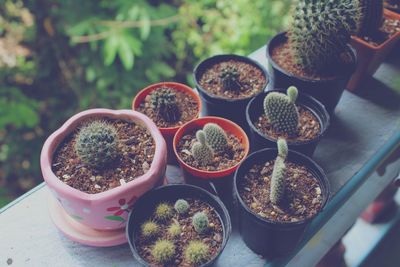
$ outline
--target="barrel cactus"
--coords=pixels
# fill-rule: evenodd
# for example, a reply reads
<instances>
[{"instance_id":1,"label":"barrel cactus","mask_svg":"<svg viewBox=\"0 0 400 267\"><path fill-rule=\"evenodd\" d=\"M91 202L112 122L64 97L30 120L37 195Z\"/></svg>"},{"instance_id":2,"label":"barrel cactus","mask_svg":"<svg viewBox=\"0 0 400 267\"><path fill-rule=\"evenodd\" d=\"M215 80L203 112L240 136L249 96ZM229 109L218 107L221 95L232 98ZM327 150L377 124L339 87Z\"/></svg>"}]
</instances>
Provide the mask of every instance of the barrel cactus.
<instances>
[{"instance_id":1,"label":"barrel cactus","mask_svg":"<svg viewBox=\"0 0 400 267\"><path fill-rule=\"evenodd\" d=\"M274 204L279 205L284 197L285 189L285 179L286 171L285 160L287 156L288 150L286 141L283 139L278 139L277 145L278 149L278 155L275 161L273 170L272 175L270 189L270 201Z\"/></svg>"},{"instance_id":2,"label":"barrel cactus","mask_svg":"<svg viewBox=\"0 0 400 267\"><path fill-rule=\"evenodd\" d=\"M298 130L299 114L295 102L297 98L298 94L297 87L292 86L287 89L287 95L277 92L272 92L267 95L264 100L264 110L267 117L273 126L276 131L285 133L292 136L296 134Z\"/></svg>"},{"instance_id":3,"label":"barrel cactus","mask_svg":"<svg viewBox=\"0 0 400 267\"><path fill-rule=\"evenodd\" d=\"M207 165L213 161L213 151L211 147L206 143L206 139L205 134L203 130L200 130L196 132L196 134L197 142L194 143L191 150L193 156L195 160L201 164L202 166L206 166Z\"/></svg>"},{"instance_id":4,"label":"barrel cactus","mask_svg":"<svg viewBox=\"0 0 400 267\"><path fill-rule=\"evenodd\" d=\"M227 66L229 67L222 68L219 76L221 80L222 84L222 89L226 91L228 90L237 91L241 90L242 87L239 80L240 75L238 71L235 67L233 67Z\"/></svg>"},{"instance_id":5,"label":"barrel cactus","mask_svg":"<svg viewBox=\"0 0 400 267\"><path fill-rule=\"evenodd\" d=\"M192 226L193 224L195 231L201 234L208 230L209 226L209 222L207 214L206 214L203 212L198 212L193 216L192 221Z\"/></svg>"},{"instance_id":6,"label":"barrel cactus","mask_svg":"<svg viewBox=\"0 0 400 267\"><path fill-rule=\"evenodd\" d=\"M196 266L206 261L209 257L209 249L208 245L203 242L199 240L193 240L192 242L191 240L184 252L185 260L189 262L189 263L196 264Z\"/></svg>"},{"instance_id":7,"label":"barrel cactus","mask_svg":"<svg viewBox=\"0 0 400 267\"><path fill-rule=\"evenodd\" d=\"M151 238L159 234L160 229L159 225L154 222L150 221L144 222L141 226L142 233L145 238Z\"/></svg>"},{"instance_id":8,"label":"barrel cactus","mask_svg":"<svg viewBox=\"0 0 400 267\"><path fill-rule=\"evenodd\" d=\"M228 139L227 135L223 129L218 125L214 123L207 123L203 128L203 130L205 134L206 141L211 147L214 151L219 151L219 152L227 150L229 146L228 145Z\"/></svg>"},{"instance_id":9,"label":"barrel cactus","mask_svg":"<svg viewBox=\"0 0 400 267\"><path fill-rule=\"evenodd\" d=\"M189 208L189 204L186 200L182 199L178 199L175 203L174 205L174 209L178 212L177 213L181 214L185 214L188 210Z\"/></svg>"},{"instance_id":10,"label":"barrel cactus","mask_svg":"<svg viewBox=\"0 0 400 267\"><path fill-rule=\"evenodd\" d=\"M171 261L173 258L175 254L175 250L176 250L174 243L168 240L158 240L154 245L151 250L151 254L156 261L161 264L165 264Z\"/></svg>"},{"instance_id":11,"label":"barrel cactus","mask_svg":"<svg viewBox=\"0 0 400 267\"><path fill-rule=\"evenodd\" d=\"M151 108L156 111L158 117L163 118L166 122L170 122L170 123L179 121L181 117L181 112L179 108L177 103L176 94L172 89L166 88L160 88L156 90L151 94Z\"/></svg>"},{"instance_id":12,"label":"barrel cactus","mask_svg":"<svg viewBox=\"0 0 400 267\"><path fill-rule=\"evenodd\" d=\"M80 160L87 166L97 169L101 169L109 167L111 163L115 161L119 154L119 141L116 128L108 122L96 120L96 121L91 122L81 128L77 134L75 141L75 151Z\"/></svg>"},{"instance_id":13,"label":"barrel cactus","mask_svg":"<svg viewBox=\"0 0 400 267\"><path fill-rule=\"evenodd\" d=\"M180 235L182 230L181 231L181 227L179 223L177 222L175 222L171 224L168 228L168 234L169 236L174 238L179 236Z\"/></svg>"},{"instance_id":14,"label":"barrel cactus","mask_svg":"<svg viewBox=\"0 0 400 267\"><path fill-rule=\"evenodd\" d=\"M367 35L370 36L376 34L381 26L383 22L383 0L359 0L361 7L361 19L360 24L359 35L363 36Z\"/></svg>"},{"instance_id":15,"label":"barrel cactus","mask_svg":"<svg viewBox=\"0 0 400 267\"><path fill-rule=\"evenodd\" d=\"M173 215L173 209L171 205L167 203L161 203L156 207L155 214L155 218L160 221L164 221L170 219Z\"/></svg>"},{"instance_id":16,"label":"barrel cactus","mask_svg":"<svg viewBox=\"0 0 400 267\"><path fill-rule=\"evenodd\" d=\"M361 10L359 0L298 0L294 10L293 21L288 35L290 45L295 61L302 66L305 71L311 73L323 73L332 68L335 64L340 64L344 53L348 52L347 44L350 40L351 35L358 31L361 14Z\"/></svg>"}]
</instances>

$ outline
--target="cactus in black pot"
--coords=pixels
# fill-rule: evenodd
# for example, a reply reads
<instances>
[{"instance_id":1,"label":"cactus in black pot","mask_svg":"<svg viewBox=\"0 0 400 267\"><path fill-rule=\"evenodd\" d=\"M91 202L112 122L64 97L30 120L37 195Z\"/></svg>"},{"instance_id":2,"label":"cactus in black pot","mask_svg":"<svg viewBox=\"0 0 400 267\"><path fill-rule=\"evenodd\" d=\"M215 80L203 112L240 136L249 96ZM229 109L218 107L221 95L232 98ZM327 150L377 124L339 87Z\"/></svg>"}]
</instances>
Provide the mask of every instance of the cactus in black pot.
<instances>
[{"instance_id":1,"label":"cactus in black pot","mask_svg":"<svg viewBox=\"0 0 400 267\"><path fill-rule=\"evenodd\" d=\"M237 91L241 90L242 85L241 84L239 80L240 75L238 71L235 67L233 67L227 66L229 67L222 68L220 75L221 83L222 81L222 89L225 90L230 90Z\"/></svg>"},{"instance_id":2,"label":"cactus in black pot","mask_svg":"<svg viewBox=\"0 0 400 267\"><path fill-rule=\"evenodd\" d=\"M287 142L283 139L278 139L277 145L278 151L278 155L275 161L273 170L272 175L270 189L270 201L274 204L279 205L284 197L285 189L285 181L286 167L285 162L288 152Z\"/></svg>"}]
</instances>

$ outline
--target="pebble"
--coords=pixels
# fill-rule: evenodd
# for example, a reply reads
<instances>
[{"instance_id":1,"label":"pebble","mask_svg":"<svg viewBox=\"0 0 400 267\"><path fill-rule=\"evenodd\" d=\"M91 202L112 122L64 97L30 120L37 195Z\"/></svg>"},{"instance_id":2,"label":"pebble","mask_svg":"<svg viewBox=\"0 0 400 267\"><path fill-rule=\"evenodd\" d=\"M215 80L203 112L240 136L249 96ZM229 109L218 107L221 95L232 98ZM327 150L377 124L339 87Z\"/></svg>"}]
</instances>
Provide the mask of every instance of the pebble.
<instances>
[{"instance_id":1,"label":"pebble","mask_svg":"<svg viewBox=\"0 0 400 267\"><path fill-rule=\"evenodd\" d=\"M272 211L271 214L273 216L277 215L276 214L275 211Z\"/></svg>"},{"instance_id":2,"label":"pebble","mask_svg":"<svg viewBox=\"0 0 400 267\"><path fill-rule=\"evenodd\" d=\"M316 189L315 189L317 194L320 195L321 195L321 188L320 187L316 187Z\"/></svg>"},{"instance_id":3,"label":"pebble","mask_svg":"<svg viewBox=\"0 0 400 267\"><path fill-rule=\"evenodd\" d=\"M216 225L214 223L210 223L209 226L211 228L212 228Z\"/></svg>"},{"instance_id":4,"label":"pebble","mask_svg":"<svg viewBox=\"0 0 400 267\"><path fill-rule=\"evenodd\" d=\"M214 238L215 241L220 242L222 241L222 237L221 234L217 233L216 233L213 238Z\"/></svg>"},{"instance_id":5,"label":"pebble","mask_svg":"<svg viewBox=\"0 0 400 267\"><path fill-rule=\"evenodd\" d=\"M96 181L99 181L103 179L103 176L98 175L95 177Z\"/></svg>"},{"instance_id":6,"label":"pebble","mask_svg":"<svg viewBox=\"0 0 400 267\"><path fill-rule=\"evenodd\" d=\"M143 171L147 172L145 171L149 170L150 166L146 161L145 162L144 161L142 165Z\"/></svg>"},{"instance_id":7,"label":"pebble","mask_svg":"<svg viewBox=\"0 0 400 267\"><path fill-rule=\"evenodd\" d=\"M250 188L246 187L244 187L244 190L250 192L251 191Z\"/></svg>"},{"instance_id":8,"label":"pebble","mask_svg":"<svg viewBox=\"0 0 400 267\"><path fill-rule=\"evenodd\" d=\"M253 202L252 204L251 202L251 208L256 209L257 208L257 204Z\"/></svg>"},{"instance_id":9,"label":"pebble","mask_svg":"<svg viewBox=\"0 0 400 267\"><path fill-rule=\"evenodd\" d=\"M63 177L63 179L68 180L72 177L71 176L67 174L65 174L61 177Z\"/></svg>"},{"instance_id":10,"label":"pebble","mask_svg":"<svg viewBox=\"0 0 400 267\"><path fill-rule=\"evenodd\" d=\"M94 182L96 178L94 177L96 176L92 176L88 179L90 179L90 181Z\"/></svg>"},{"instance_id":11,"label":"pebble","mask_svg":"<svg viewBox=\"0 0 400 267\"><path fill-rule=\"evenodd\" d=\"M101 186L97 184L96 184L93 186L97 189L101 189Z\"/></svg>"}]
</instances>

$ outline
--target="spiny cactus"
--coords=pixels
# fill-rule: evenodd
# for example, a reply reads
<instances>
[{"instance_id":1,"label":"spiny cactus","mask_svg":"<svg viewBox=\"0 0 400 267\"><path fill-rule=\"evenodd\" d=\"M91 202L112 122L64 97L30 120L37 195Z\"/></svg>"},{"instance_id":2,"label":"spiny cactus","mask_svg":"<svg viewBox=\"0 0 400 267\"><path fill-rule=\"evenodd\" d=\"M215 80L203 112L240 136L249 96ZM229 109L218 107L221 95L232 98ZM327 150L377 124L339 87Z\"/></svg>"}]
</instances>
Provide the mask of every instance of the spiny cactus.
<instances>
[{"instance_id":1,"label":"spiny cactus","mask_svg":"<svg viewBox=\"0 0 400 267\"><path fill-rule=\"evenodd\" d=\"M176 237L180 235L181 233L181 227L178 222L174 222L176 223L172 223L168 228L168 235L171 237Z\"/></svg>"},{"instance_id":2,"label":"spiny cactus","mask_svg":"<svg viewBox=\"0 0 400 267\"><path fill-rule=\"evenodd\" d=\"M177 213L181 214L185 214L188 210L189 208L189 204L186 200L182 199L179 199L175 202L174 207L177 212Z\"/></svg>"},{"instance_id":3,"label":"spiny cactus","mask_svg":"<svg viewBox=\"0 0 400 267\"><path fill-rule=\"evenodd\" d=\"M155 236L159 233L160 229L159 225L154 222L150 221L146 221L148 222L143 223L141 227L142 233L142 235L146 238L150 238Z\"/></svg>"},{"instance_id":4,"label":"spiny cactus","mask_svg":"<svg viewBox=\"0 0 400 267\"><path fill-rule=\"evenodd\" d=\"M297 98L298 92L296 87L292 86L287 89L287 95L278 92L274 92L268 93L264 100L264 110L267 117L270 121L276 131L281 132L287 133L289 135L295 135L298 129L299 115L295 102Z\"/></svg>"},{"instance_id":5,"label":"spiny cactus","mask_svg":"<svg viewBox=\"0 0 400 267\"><path fill-rule=\"evenodd\" d=\"M347 47L351 34L356 33L358 30L361 11L359 0L298 0L294 10L294 17L293 22L289 31L289 41L293 56L297 63L301 65L304 70L310 73L323 73L337 64L341 64L342 54L348 51Z\"/></svg>"},{"instance_id":6,"label":"spiny cactus","mask_svg":"<svg viewBox=\"0 0 400 267\"><path fill-rule=\"evenodd\" d=\"M361 20L360 24L359 35L364 36L366 35L369 36L376 34L383 22L383 0L359 0L361 7Z\"/></svg>"},{"instance_id":7,"label":"spiny cactus","mask_svg":"<svg viewBox=\"0 0 400 267\"><path fill-rule=\"evenodd\" d=\"M198 141L194 143L191 149L192 154L195 160L199 162L202 166L205 166L213 161L213 151L211 147L206 143L206 139L204 131L200 130L196 132L196 137Z\"/></svg>"},{"instance_id":8,"label":"spiny cactus","mask_svg":"<svg viewBox=\"0 0 400 267\"><path fill-rule=\"evenodd\" d=\"M203 212L198 212L193 216L192 221L192 225L193 225L195 230L200 234L203 233L208 230L209 226L209 222L207 214L206 214Z\"/></svg>"},{"instance_id":9,"label":"spiny cactus","mask_svg":"<svg viewBox=\"0 0 400 267\"><path fill-rule=\"evenodd\" d=\"M239 79L240 75L238 71L235 67L233 67L227 66L229 67L222 68L219 76L221 80L223 90L228 91L228 90L237 91L241 90L242 85L240 83Z\"/></svg>"},{"instance_id":10,"label":"spiny cactus","mask_svg":"<svg viewBox=\"0 0 400 267\"><path fill-rule=\"evenodd\" d=\"M104 121L100 121L96 120L87 124L87 125L81 128L78 133L75 140L75 150L77 155L83 163L90 167L97 169L107 168L110 164L116 160L118 156L119 139L118 138L117 131L114 126Z\"/></svg>"},{"instance_id":11,"label":"spiny cactus","mask_svg":"<svg viewBox=\"0 0 400 267\"><path fill-rule=\"evenodd\" d=\"M185 259L187 261L190 263L198 265L206 261L209 257L209 249L208 245L203 242L199 240L193 240L195 241L190 241L184 253Z\"/></svg>"},{"instance_id":12,"label":"spiny cactus","mask_svg":"<svg viewBox=\"0 0 400 267\"><path fill-rule=\"evenodd\" d=\"M278 205L282 200L284 196L285 188L285 181L286 169L285 160L287 156L288 151L287 142L283 139L279 139L277 143L278 151L278 155L275 161L273 170L272 175L270 189L270 200L273 204Z\"/></svg>"},{"instance_id":13,"label":"spiny cactus","mask_svg":"<svg viewBox=\"0 0 400 267\"><path fill-rule=\"evenodd\" d=\"M181 111L179 109L176 98L176 93L172 90L168 88L161 88L154 91L151 95L151 107L157 112L157 116L161 117L167 122L176 122L180 119L181 115Z\"/></svg>"},{"instance_id":14,"label":"spiny cactus","mask_svg":"<svg viewBox=\"0 0 400 267\"><path fill-rule=\"evenodd\" d=\"M161 203L156 207L155 214L155 218L160 221L164 221L170 219L173 215L173 209L170 204L166 203Z\"/></svg>"},{"instance_id":15,"label":"spiny cactus","mask_svg":"<svg viewBox=\"0 0 400 267\"><path fill-rule=\"evenodd\" d=\"M175 246L172 241L166 240L158 240L154 245L151 250L151 253L154 258L157 262L161 264L165 264L171 261L173 258L175 254Z\"/></svg>"},{"instance_id":16,"label":"spiny cactus","mask_svg":"<svg viewBox=\"0 0 400 267\"><path fill-rule=\"evenodd\" d=\"M228 148L228 139L227 135L223 129L218 125L214 123L206 123L208 124L204 125L203 130L205 134L206 141L211 147L214 151L226 151Z\"/></svg>"}]
</instances>

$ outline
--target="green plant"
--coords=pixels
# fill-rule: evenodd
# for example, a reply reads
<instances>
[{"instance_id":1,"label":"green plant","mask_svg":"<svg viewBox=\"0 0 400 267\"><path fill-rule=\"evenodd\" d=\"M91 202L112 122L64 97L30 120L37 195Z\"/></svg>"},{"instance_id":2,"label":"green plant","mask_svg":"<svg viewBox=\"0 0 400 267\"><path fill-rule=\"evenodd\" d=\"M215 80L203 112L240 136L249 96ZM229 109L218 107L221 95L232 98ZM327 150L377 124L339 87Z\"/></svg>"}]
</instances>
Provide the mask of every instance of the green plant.
<instances>
[{"instance_id":1,"label":"green plant","mask_svg":"<svg viewBox=\"0 0 400 267\"><path fill-rule=\"evenodd\" d=\"M205 134L203 130L200 130L196 132L197 143L196 141L191 148L191 152L195 160L199 162L200 164L204 166L212 162L213 160L213 151L211 147L206 143L206 139Z\"/></svg>"},{"instance_id":2,"label":"green plant","mask_svg":"<svg viewBox=\"0 0 400 267\"><path fill-rule=\"evenodd\" d=\"M156 236L159 233L160 229L159 225L154 222L150 221L144 222L141 226L142 233L144 237L149 238Z\"/></svg>"},{"instance_id":3,"label":"green plant","mask_svg":"<svg viewBox=\"0 0 400 267\"><path fill-rule=\"evenodd\" d=\"M204 262L208 259L209 255L209 249L208 245L203 242L199 240L192 240L194 241L190 241L190 242L185 250L185 257L186 261L187 261L194 264L199 264Z\"/></svg>"},{"instance_id":4,"label":"green plant","mask_svg":"<svg viewBox=\"0 0 400 267\"><path fill-rule=\"evenodd\" d=\"M278 92L274 92L268 93L264 100L264 110L267 117L273 126L276 131L287 133L289 135L296 135L298 128L299 114L295 102L297 98L298 94L297 88L291 85L287 90L287 95Z\"/></svg>"},{"instance_id":5,"label":"green plant","mask_svg":"<svg viewBox=\"0 0 400 267\"><path fill-rule=\"evenodd\" d=\"M175 246L172 241L166 240L158 240L154 245L151 250L151 253L154 258L158 263L165 264L171 261L173 258L175 254Z\"/></svg>"},{"instance_id":6,"label":"green plant","mask_svg":"<svg viewBox=\"0 0 400 267\"><path fill-rule=\"evenodd\" d=\"M337 64L342 63L343 55L348 52L347 45L350 39L351 34L356 33L358 30L361 13L360 11L359 0L322 0L318 1L298 0L294 10L294 18L289 31L289 40L294 59L300 64L305 71L311 73L323 73L333 68Z\"/></svg>"},{"instance_id":7,"label":"green plant","mask_svg":"<svg viewBox=\"0 0 400 267\"><path fill-rule=\"evenodd\" d=\"M227 67L221 69L220 75L219 76L221 80L223 90L227 91L228 90L237 91L241 90L242 87L239 80L240 75L237 69L234 67L227 66Z\"/></svg>"},{"instance_id":8,"label":"green plant","mask_svg":"<svg viewBox=\"0 0 400 267\"><path fill-rule=\"evenodd\" d=\"M377 32L381 26L383 22L383 0L359 0L361 8L361 19L359 31L359 36L374 36Z\"/></svg>"},{"instance_id":9,"label":"green plant","mask_svg":"<svg viewBox=\"0 0 400 267\"><path fill-rule=\"evenodd\" d=\"M228 139L227 135L223 129L218 125L214 123L206 123L208 124L204 125L203 130L205 134L206 143L208 143L213 150L218 151L226 151L229 147L228 143Z\"/></svg>"},{"instance_id":10,"label":"green plant","mask_svg":"<svg viewBox=\"0 0 400 267\"><path fill-rule=\"evenodd\" d=\"M170 219L173 215L173 209L170 204L166 203L160 203L156 208L155 213L155 217L157 220L164 221Z\"/></svg>"},{"instance_id":11,"label":"green plant","mask_svg":"<svg viewBox=\"0 0 400 267\"><path fill-rule=\"evenodd\" d=\"M277 205L281 203L281 202L284 197L285 189L285 181L286 169L285 160L287 156L288 151L287 142L283 139L278 139L277 143L278 151L278 155L275 161L273 170L272 175L270 189L270 200L272 203Z\"/></svg>"},{"instance_id":12,"label":"green plant","mask_svg":"<svg viewBox=\"0 0 400 267\"><path fill-rule=\"evenodd\" d=\"M158 117L162 117L166 122L176 122L180 119L181 115L181 111L180 111L177 103L176 94L174 91L168 88L160 88L152 92L151 97L151 106L156 112Z\"/></svg>"},{"instance_id":13,"label":"green plant","mask_svg":"<svg viewBox=\"0 0 400 267\"><path fill-rule=\"evenodd\" d=\"M180 235L181 233L181 227L178 222L174 222L176 223L172 223L168 228L168 232L169 236L174 237L176 237Z\"/></svg>"},{"instance_id":14,"label":"green plant","mask_svg":"<svg viewBox=\"0 0 400 267\"><path fill-rule=\"evenodd\" d=\"M189 204L186 200L182 199L179 199L175 202L174 207L177 212L177 213L181 214L185 214L188 210L189 208Z\"/></svg>"},{"instance_id":15,"label":"green plant","mask_svg":"<svg viewBox=\"0 0 400 267\"><path fill-rule=\"evenodd\" d=\"M80 129L76 136L75 147L75 151L82 162L87 165L96 169L107 168L111 163L115 161L119 154L119 141L117 131L113 125L104 121L100 121L96 120L87 124Z\"/></svg>"},{"instance_id":16,"label":"green plant","mask_svg":"<svg viewBox=\"0 0 400 267\"><path fill-rule=\"evenodd\" d=\"M200 234L203 233L208 230L209 226L209 222L207 214L203 212L197 212L192 218L192 225L193 225L195 230Z\"/></svg>"}]
</instances>

